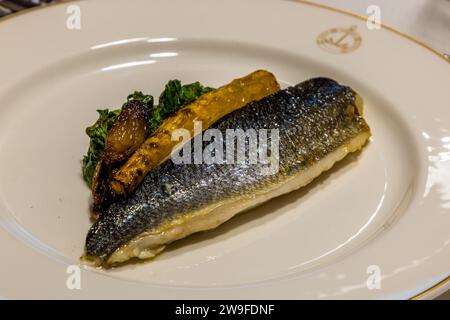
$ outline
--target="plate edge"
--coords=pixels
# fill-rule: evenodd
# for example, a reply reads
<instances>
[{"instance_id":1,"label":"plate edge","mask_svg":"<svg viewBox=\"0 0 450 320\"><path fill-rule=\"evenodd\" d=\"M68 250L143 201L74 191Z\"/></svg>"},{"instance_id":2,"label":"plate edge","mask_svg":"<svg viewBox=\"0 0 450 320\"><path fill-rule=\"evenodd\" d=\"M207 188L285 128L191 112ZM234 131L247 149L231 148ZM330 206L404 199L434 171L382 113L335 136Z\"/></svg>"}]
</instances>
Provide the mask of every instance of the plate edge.
<instances>
[{"instance_id":1,"label":"plate edge","mask_svg":"<svg viewBox=\"0 0 450 320\"><path fill-rule=\"evenodd\" d=\"M431 46L425 43L413 36L381 22L381 26L387 30L395 33L405 38L410 40L434 53L446 61L450 63L450 56ZM52 7L72 2L80 2L83 0L59 0L59 1L30 8L14 13L0 19L0 23L17 17L26 14L31 13L44 8ZM336 12L357 18L361 20L367 21L368 17L363 15L337 8L309 1L310 0L286 0L288 1L300 3Z\"/></svg>"},{"instance_id":2,"label":"plate edge","mask_svg":"<svg viewBox=\"0 0 450 320\"><path fill-rule=\"evenodd\" d=\"M425 43L413 36L397 29L391 26L381 23L381 27L387 30L397 34L427 49L445 60L445 61L450 62L450 56L431 46ZM350 16L365 21L369 20L367 16L362 15L352 12L338 8L317 3L306 0L287 0L287 1L299 3L328 10L336 12Z\"/></svg>"},{"instance_id":3,"label":"plate edge","mask_svg":"<svg viewBox=\"0 0 450 320\"><path fill-rule=\"evenodd\" d=\"M450 283L450 276L448 276L448 277L441 281L436 284L430 288L410 298L410 300L420 300L427 299L427 296L440 289Z\"/></svg>"}]
</instances>

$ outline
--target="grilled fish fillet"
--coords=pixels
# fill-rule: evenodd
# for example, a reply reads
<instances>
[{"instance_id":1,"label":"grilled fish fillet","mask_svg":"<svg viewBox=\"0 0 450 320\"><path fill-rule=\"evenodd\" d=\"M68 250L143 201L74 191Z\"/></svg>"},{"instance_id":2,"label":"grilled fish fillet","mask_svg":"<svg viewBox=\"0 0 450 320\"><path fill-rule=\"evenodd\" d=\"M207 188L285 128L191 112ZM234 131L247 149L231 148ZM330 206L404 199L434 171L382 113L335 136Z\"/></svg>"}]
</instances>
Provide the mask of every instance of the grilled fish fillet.
<instances>
[{"instance_id":1,"label":"grilled fish fillet","mask_svg":"<svg viewBox=\"0 0 450 320\"><path fill-rule=\"evenodd\" d=\"M225 134L226 129L279 129L279 170L275 174L267 175L259 174L267 164L174 164L172 160L167 161L147 175L142 183L130 197L113 203L102 217L91 228L87 236L85 259L98 265L108 266L123 262L132 258L147 259L153 257L164 249L167 244L196 232L215 228L240 212L263 203L270 199L303 187L350 153L362 149L371 135L370 129L362 115L362 99L351 89L326 78L316 78L278 92L227 115L212 126Z\"/></svg>"}]
</instances>

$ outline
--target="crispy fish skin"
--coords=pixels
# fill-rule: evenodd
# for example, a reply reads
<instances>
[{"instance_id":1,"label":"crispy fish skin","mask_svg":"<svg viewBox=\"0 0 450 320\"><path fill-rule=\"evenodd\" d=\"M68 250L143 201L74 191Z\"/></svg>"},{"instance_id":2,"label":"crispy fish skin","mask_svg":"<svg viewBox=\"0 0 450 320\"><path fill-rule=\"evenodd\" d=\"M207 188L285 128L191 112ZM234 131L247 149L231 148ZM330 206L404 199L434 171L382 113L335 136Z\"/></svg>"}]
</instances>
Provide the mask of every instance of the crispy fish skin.
<instances>
[{"instance_id":1,"label":"crispy fish skin","mask_svg":"<svg viewBox=\"0 0 450 320\"><path fill-rule=\"evenodd\" d=\"M143 259L152 257L164 249L165 245L195 232L214 228L242 211L260 204L272 198L297 189L307 184L347 155L362 148L371 136L370 128L362 116L362 99L349 87L342 86L330 79L316 78L279 92L231 113L212 126L225 133L226 129L279 129L279 171L272 175L260 175L262 164L237 165L217 164L174 164L170 159L148 174L135 193L128 198L117 201L110 206L107 213L91 227L86 240L86 256L105 266L122 262L135 257Z\"/></svg>"},{"instance_id":2,"label":"crispy fish skin","mask_svg":"<svg viewBox=\"0 0 450 320\"><path fill-rule=\"evenodd\" d=\"M193 121L202 121L203 129L206 129L220 118L229 113L244 106L250 102L258 100L280 90L280 86L272 73L262 70L258 70L242 78L236 79L224 86L201 96L195 101L177 112L171 117L165 120L157 131L144 142L139 148L114 175L110 184L112 191L119 195L126 195L132 193L150 171L155 168L169 156L173 147L179 142L171 140L171 136L174 130L179 129L186 129L190 131L192 136L194 130Z\"/></svg>"}]
</instances>

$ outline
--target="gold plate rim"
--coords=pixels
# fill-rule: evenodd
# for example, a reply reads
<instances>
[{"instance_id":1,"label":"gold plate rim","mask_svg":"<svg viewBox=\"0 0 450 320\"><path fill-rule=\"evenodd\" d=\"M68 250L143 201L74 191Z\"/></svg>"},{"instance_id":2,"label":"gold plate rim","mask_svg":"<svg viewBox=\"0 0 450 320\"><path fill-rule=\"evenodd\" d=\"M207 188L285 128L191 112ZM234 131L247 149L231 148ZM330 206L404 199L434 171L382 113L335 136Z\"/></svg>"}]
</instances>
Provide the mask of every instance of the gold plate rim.
<instances>
[{"instance_id":1,"label":"gold plate rim","mask_svg":"<svg viewBox=\"0 0 450 320\"><path fill-rule=\"evenodd\" d=\"M395 33L429 50L445 60L445 61L450 62L450 56L448 56L444 53L425 43L411 35L383 23L380 23L381 27L387 30ZM347 15L362 20L367 21L368 17L363 15L357 14L352 12L337 8L313 2L306 0L287 0L290 1L300 3L332 11Z\"/></svg>"},{"instance_id":2,"label":"gold plate rim","mask_svg":"<svg viewBox=\"0 0 450 320\"><path fill-rule=\"evenodd\" d=\"M410 300L421 300L422 298L426 298L426 296L450 282L450 276L448 276L448 277L441 281L436 284L430 288L410 298Z\"/></svg>"},{"instance_id":3,"label":"gold plate rim","mask_svg":"<svg viewBox=\"0 0 450 320\"><path fill-rule=\"evenodd\" d=\"M387 30L395 33L405 38L410 40L434 53L445 60L445 61L450 62L450 57L446 55L442 52L428 45L416 38L395 28L382 23L381 26ZM332 11L351 16L358 19L366 21L368 18L367 16L361 15L341 9L317 3L312 2L307 0L288 0L291 1L296 2ZM449 276L433 286L422 292L410 298L410 300L419 300L425 297L434 291L442 287L450 282L450 276Z\"/></svg>"},{"instance_id":4,"label":"gold plate rim","mask_svg":"<svg viewBox=\"0 0 450 320\"><path fill-rule=\"evenodd\" d=\"M429 50L446 61L450 63L450 57L446 55L442 52L436 49L431 46L426 44L413 36L403 32L395 28L382 23L381 26L387 30L395 33L405 38L410 40L423 47ZM80 2L84 0L61 0L54 3L46 4L26 9L16 13L11 14L0 19L0 23L17 17L43 9L73 2ZM290 0L288 1L296 2L332 11L336 12L357 18L361 20L367 20L367 16L357 14L352 12L337 8L317 3L312 2L307 0ZM419 300L423 298L432 292L442 287L447 284L450 280L450 275L448 277L426 290L410 298L410 300Z\"/></svg>"},{"instance_id":5,"label":"gold plate rim","mask_svg":"<svg viewBox=\"0 0 450 320\"><path fill-rule=\"evenodd\" d=\"M383 23L380 23L381 27L386 29L414 42L419 45L429 50L445 60L445 61L450 62L450 56L431 46L425 43L411 35ZM72 2L80 2L84 0L59 0L59 1L30 8L11 14L0 19L0 23L17 17L26 14L31 13L37 10L60 5ZM337 8L309 1L310 0L287 0L290 1L300 3L332 11L351 16L357 18L361 20L367 20L368 17L363 15Z\"/></svg>"}]
</instances>

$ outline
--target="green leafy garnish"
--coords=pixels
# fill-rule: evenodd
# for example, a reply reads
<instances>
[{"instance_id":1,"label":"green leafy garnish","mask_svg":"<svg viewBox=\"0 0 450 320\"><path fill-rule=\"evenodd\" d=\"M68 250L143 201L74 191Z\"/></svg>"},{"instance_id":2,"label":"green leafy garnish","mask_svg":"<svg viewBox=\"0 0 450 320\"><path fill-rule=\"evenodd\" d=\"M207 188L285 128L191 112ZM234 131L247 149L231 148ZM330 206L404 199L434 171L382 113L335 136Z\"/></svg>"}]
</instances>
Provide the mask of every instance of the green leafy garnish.
<instances>
[{"instance_id":1,"label":"green leafy garnish","mask_svg":"<svg viewBox=\"0 0 450 320\"><path fill-rule=\"evenodd\" d=\"M136 91L127 97L127 102L132 101L139 101L149 106L150 113L149 120L149 132L150 134L157 130L163 121L169 116L183 107L197 99L201 95L214 90L214 88L206 87L197 82L183 86L179 80L170 80L166 85L164 90L159 97L159 104L153 106L154 100L153 96L144 94L140 91ZM83 176L90 189L92 186L92 181L95 168L100 158L105 145L107 134L110 129L121 112L121 109L111 111L106 109L102 110L97 110L99 117L95 123L86 129L86 133L90 139L89 148L86 155L83 158Z\"/></svg>"},{"instance_id":2,"label":"green leafy garnish","mask_svg":"<svg viewBox=\"0 0 450 320\"><path fill-rule=\"evenodd\" d=\"M146 95L139 91L135 91L134 93L129 95L127 98L127 102L130 101L139 101L147 105L151 108L152 108L154 100L153 96L149 95Z\"/></svg>"},{"instance_id":3,"label":"green leafy garnish","mask_svg":"<svg viewBox=\"0 0 450 320\"><path fill-rule=\"evenodd\" d=\"M101 153L104 147L107 134L108 130L110 129L120 113L120 110L109 111L107 108L103 110L96 110L99 114L99 118L93 125L86 128L86 133L90 139L89 148L87 154L83 158L83 175L85 180L90 187L92 187L92 180L94 171L97 163L101 157Z\"/></svg>"}]
</instances>

